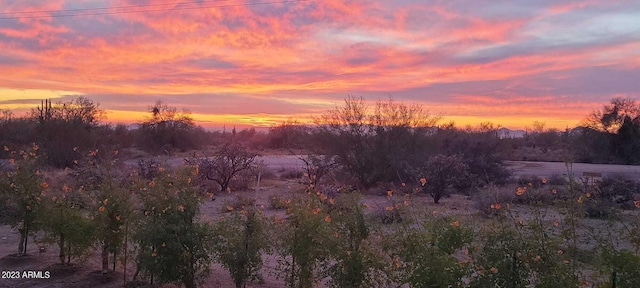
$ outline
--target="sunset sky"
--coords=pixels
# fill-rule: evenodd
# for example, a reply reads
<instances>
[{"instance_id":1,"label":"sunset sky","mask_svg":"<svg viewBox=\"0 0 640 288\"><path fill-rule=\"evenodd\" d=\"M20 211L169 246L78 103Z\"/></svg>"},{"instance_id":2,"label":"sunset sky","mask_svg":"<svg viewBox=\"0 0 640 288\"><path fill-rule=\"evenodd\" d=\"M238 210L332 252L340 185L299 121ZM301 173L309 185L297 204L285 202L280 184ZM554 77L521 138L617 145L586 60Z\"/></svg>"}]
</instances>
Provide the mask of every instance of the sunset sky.
<instances>
[{"instance_id":1,"label":"sunset sky","mask_svg":"<svg viewBox=\"0 0 640 288\"><path fill-rule=\"evenodd\" d=\"M563 128L575 126L591 112L615 97L639 98L640 94L640 1L579 1L557 0L526 1L318 0L300 0L128 1L0 0L0 109L13 109L19 117L46 97L61 102L85 95L106 110L109 122L131 123L142 119L150 105L159 99L176 108L190 110L199 124L211 128L254 125L267 126L292 118L304 120L341 104L348 95L361 96L370 101L391 97L405 103L416 103L460 126L487 121L512 129L523 128L541 120L549 127Z\"/></svg>"}]
</instances>

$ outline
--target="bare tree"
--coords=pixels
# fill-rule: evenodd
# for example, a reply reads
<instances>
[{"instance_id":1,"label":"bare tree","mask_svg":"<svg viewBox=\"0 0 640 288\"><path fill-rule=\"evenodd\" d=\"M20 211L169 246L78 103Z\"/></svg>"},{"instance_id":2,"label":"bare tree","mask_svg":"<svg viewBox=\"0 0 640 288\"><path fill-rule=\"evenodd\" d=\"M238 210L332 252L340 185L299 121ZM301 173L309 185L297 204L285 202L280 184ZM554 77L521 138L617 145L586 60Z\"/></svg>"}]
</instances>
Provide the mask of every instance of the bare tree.
<instances>
[{"instance_id":1,"label":"bare tree","mask_svg":"<svg viewBox=\"0 0 640 288\"><path fill-rule=\"evenodd\" d=\"M239 144L233 143L226 143L217 149L213 157L204 156L203 158L198 158L194 153L194 156L185 160L187 164L198 167L198 176L216 182L220 187L220 191L227 191L227 190L232 179L241 172L254 168L256 161L257 154L250 151L245 147Z\"/></svg>"},{"instance_id":2,"label":"bare tree","mask_svg":"<svg viewBox=\"0 0 640 288\"><path fill-rule=\"evenodd\" d=\"M303 168L304 173L309 180L309 189L317 189L320 179L324 176L328 174L335 168L339 165L335 161L335 157L333 156L310 154L308 155L300 156L296 157L301 160L305 165Z\"/></svg>"}]
</instances>

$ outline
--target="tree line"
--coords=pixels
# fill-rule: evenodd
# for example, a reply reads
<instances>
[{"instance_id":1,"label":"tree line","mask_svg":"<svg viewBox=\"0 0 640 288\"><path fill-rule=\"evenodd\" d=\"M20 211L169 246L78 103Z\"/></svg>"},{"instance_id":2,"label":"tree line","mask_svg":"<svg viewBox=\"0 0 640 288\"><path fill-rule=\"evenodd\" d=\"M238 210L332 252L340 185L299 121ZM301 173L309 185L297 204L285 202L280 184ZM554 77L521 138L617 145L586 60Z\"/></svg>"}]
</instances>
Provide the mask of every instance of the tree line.
<instances>
[{"instance_id":1,"label":"tree line","mask_svg":"<svg viewBox=\"0 0 640 288\"><path fill-rule=\"evenodd\" d=\"M617 98L585 118L583 125L563 131L545 127L545 123L537 122L520 138L501 134L500 126L489 123L483 123L475 127L458 128L452 123L442 123L438 117L430 114L423 106L406 104L389 99L370 104L361 97L349 97L340 105L315 118L315 125L303 125L291 120L264 131L249 129L225 131L209 131L197 125L188 110L179 110L159 101L148 107L148 116L131 126L107 124L104 110L98 104L84 96L68 102L55 103L45 100L25 117L15 117L9 110L3 110L0 119L0 147L29 147L35 143L40 147L44 164L57 168L73 167L77 152L118 150L124 152L131 148L141 150L151 155L200 150L230 142L239 143L253 151L275 149L300 154L328 156L342 168L363 188L369 188L381 182L403 182L420 174L425 174L431 157L435 155L447 155L463 161L462 172L475 183L504 182L509 176L500 163L504 160L530 160L633 164L640 164L640 106L634 100ZM9 158L7 151L0 151L1 158Z\"/></svg>"}]
</instances>

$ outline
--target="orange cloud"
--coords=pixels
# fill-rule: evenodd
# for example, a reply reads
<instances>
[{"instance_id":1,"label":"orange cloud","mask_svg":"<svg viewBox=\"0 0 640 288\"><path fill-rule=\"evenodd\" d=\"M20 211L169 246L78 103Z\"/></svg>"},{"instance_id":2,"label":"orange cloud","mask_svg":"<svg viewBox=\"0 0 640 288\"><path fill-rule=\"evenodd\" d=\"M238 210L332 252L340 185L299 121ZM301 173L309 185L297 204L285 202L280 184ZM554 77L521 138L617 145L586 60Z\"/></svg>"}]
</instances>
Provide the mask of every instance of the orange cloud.
<instances>
[{"instance_id":1,"label":"orange cloud","mask_svg":"<svg viewBox=\"0 0 640 288\"><path fill-rule=\"evenodd\" d=\"M69 17L52 17L61 13L39 12L40 18L12 18L11 14L0 14L0 40L0 71L0 89L32 91L28 96L13 93L0 99L0 108L23 109L25 103L5 101L34 99L46 95L36 91L66 91L70 93L50 93L52 98L82 95L99 100L115 122L140 113L156 99L162 99L171 105L193 109L202 123L239 123L262 126L292 115L306 119L305 113L319 113L351 94L374 100L392 95L398 100L426 104L433 112L472 121L486 117L492 119L544 119L556 123L575 123L615 95L637 96L640 90L632 79L640 77L640 40L632 32L639 29L634 12L640 5L628 2L589 2L557 1L553 3L500 4L488 3L471 7L465 2L389 1L385 2L350 0L306 1L252 5L237 1L221 2L208 1L177 4L156 0L144 2L150 7L167 10L147 13L117 13L128 10L119 6L140 5L138 1L119 1L106 11L109 15ZM90 8L97 4L62 0L41 2L0 0L0 13ZM511 126L521 122L506 120ZM595 13L602 17L586 17Z\"/></svg>"}]
</instances>

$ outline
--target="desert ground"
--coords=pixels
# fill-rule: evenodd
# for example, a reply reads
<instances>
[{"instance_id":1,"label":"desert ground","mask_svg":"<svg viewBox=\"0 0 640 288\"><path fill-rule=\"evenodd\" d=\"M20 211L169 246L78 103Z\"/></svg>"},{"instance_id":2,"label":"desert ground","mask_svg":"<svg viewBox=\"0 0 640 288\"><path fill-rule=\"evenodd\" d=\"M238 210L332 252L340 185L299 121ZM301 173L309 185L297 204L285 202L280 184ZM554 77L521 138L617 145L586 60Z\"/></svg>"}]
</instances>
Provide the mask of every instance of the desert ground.
<instances>
[{"instance_id":1,"label":"desert ground","mask_svg":"<svg viewBox=\"0 0 640 288\"><path fill-rule=\"evenodd\" d=\"M117 272L106 276L101 274L99 259L96 254L69 266L58 265L57 245L43 245L32 242L29 246L28 256L17 258L10 255L16 252L19 238L16 232L7 226L0 226L0 270L25 272L34 271L49 272L49 279L0 279L0 287L122 287L124 282L123 266L119 264ZM256 198L256 206L263 206L265 215L285 217L284 210L275 210L270 208L268 198L272 195L278 195L284 198L303 192L305 185L298 179L282 179L278 177L262 181L258 190L253 184L247 191L215 194L215 200L204 202L201 208L202 218L213 219L224 216L224 207L239 195ZM455 194L441 200L440 204L434 204L430 196L418 194L411 202L412 209L423 211L434 211L460 217L468 222L483 221L480 212L475 206L470 196ZM562 175L568 173L565 163L508 161L504 164L516 175L534 175L542 177L548 177L554 174ZM640 166L573 164L573 172L578 178L586 172L605 175L622 174L634 179L640 179ZM284 283L275 277L276 256L264 255L265 264L262 270L264 279L263 283L250 283L247 287L283 287ZM302 162L294 156L268 156L259 158L274 171L301 168ZM234 287L233 282L227 271L218 264L213 264L210 277L206 281L205 287ZM375 211L389 204L387 196L365 195L362 201L370 207L369 211ZM127 266L127 279L131 280L135 268L132 264ZM167 161L170 165L180 165L182 159L172 158ZM606 225L595 221L592 225ZM321 282L320 287L324 286Z\"/></svg>"}]
</instances>

